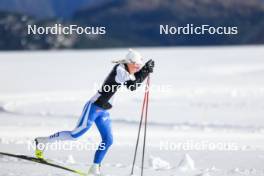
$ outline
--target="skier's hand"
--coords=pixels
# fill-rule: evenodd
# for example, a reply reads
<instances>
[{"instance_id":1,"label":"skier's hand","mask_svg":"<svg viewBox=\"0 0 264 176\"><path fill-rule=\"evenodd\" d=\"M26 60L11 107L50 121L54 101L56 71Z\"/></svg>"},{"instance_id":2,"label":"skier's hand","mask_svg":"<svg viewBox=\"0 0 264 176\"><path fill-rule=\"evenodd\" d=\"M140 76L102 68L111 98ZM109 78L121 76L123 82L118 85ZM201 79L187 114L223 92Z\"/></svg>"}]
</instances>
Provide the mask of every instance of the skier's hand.
<instances>
[{"instance_id":1,"label":"skier's hand","mask_svg":"<svg viewBox=\"0 0 264 176\"><path fill-rule=\"evenodd\" d=\"M154 60L151 59L147 61L144 66L145 71L149 73L152 73L154 68L155 64Z\"/></svg>"}]
</instances>

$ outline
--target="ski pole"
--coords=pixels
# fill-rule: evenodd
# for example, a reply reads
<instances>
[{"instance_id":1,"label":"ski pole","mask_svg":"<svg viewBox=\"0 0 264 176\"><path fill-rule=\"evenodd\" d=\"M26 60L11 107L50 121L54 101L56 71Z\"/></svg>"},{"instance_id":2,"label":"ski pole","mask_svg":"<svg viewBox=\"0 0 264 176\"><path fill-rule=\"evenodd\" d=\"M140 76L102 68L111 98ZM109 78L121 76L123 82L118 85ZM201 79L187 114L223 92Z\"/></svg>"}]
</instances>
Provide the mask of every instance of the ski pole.
<instances>
[{"instance_id":1,"label":"ski pole","mask_svg":"<svg viewBox=\"0 0 264 176\"><path fill-rule=\"evenodd\" d=\"M143 146L142 159L141 172L141 176L143 176L144 167L145 157L146 140L147 136L147 124L148 110L149 94L149 88L147 91L146 103L145 116L144 129L144 133ZM149 87L150 77L148 77L147 83L147 87Z\"/></svg>"},{"instance_id":2,"label":"ski pole","mask_svg":"<svg viewBox=\"0 0 264 176\"><path fill-rule=\"evenodd\" d=\"M145 88L144 98L141 112L141 117L139 125L137 138L136 145L134 153L133 164L132 163L131 175L135 174L134 173L134 168L136 160L137 153L139 142L141 131L142 124L144 115L145 106L147 98L147 94L149 85L149 81L150 77L148 76L147 84Z\"/></svg>"}]
</instances>

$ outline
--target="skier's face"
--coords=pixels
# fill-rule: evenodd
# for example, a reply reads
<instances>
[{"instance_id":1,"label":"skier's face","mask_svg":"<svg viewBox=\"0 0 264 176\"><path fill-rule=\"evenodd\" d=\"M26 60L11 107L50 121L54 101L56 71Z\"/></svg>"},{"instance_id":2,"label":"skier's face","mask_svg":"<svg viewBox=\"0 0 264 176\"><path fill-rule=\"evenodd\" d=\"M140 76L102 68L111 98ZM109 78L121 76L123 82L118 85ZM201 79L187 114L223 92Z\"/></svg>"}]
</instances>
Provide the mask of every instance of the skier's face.
<instances>
[{"instance_id":1,"label":"skier's face","mask_svg":"<svg viewBox=\"0 0 264 176\"><path fill-rule=\"evenodd\" d=\"M126 65L128 65L128 67L130 74L133 74L139 71L141 66L142 65L134 63L130 63Z\"/></svg>"}]
</instances>

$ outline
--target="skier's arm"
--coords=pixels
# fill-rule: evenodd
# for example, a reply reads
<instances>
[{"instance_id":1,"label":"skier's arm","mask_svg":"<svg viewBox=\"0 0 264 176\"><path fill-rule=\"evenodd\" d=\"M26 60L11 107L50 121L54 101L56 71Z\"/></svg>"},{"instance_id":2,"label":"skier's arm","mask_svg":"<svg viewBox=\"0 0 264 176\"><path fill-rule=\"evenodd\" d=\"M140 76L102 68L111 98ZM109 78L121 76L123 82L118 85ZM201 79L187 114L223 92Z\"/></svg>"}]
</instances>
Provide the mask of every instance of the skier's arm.
<instances>
[{"instance_id":1,"label":"skier's arm","mask_svg":"<svg viewBox=\"0 0 264 176\"><path fill-rule=\"evenodd\" d=\"M117 74L116 73L115 81L120 84L122 84L128 80L132 79L131 78L131 75L125 70L126 69L120 66L118 66L116 70Z\"/></svg>"},{"instance_id":2,"label":"skier's arm","mask_svg":"<svg viewBox=\"0 0 264 176\"><path fill-rule=\"evenodd\" d=\"M146 78L149 74L153 72L153 67L154 69L155 64L153 60L149 60L142 68L141 70L135 73L135 80L129 80L124 83L124 84L129 90L133 91L137 89Z\"/></svg>"}]
</instances>

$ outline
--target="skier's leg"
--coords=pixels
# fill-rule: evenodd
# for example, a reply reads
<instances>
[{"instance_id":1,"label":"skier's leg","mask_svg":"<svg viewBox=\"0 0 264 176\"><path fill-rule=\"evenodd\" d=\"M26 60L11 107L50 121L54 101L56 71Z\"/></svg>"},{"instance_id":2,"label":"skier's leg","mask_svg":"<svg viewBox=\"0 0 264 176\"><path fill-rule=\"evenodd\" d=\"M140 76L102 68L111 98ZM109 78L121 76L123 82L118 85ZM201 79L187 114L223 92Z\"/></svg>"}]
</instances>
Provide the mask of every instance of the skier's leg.
<instances>
[{"instance_id":1,"label":"skier's leg","mask_svg":"<svg viewBox=\"0 0 264 176\"><path fill-rule=\"evenodd\" d=\"M94 119L91 116L93 116L92 111L92 106L90 102L88 102L84 107L81 117L80 117L76 127L74 130L70 131L61 131L51 135L48 137L43 137L37 138L39 142L47 143L51 143L56 141L73 140L77 139L79 137L83 134L89 129L92 124L92 121L90 120L88 120L90 115L90 118L90 119Z\"/></svg>"},{"instance_id":2,"label":"skier's leg","mask_svg":"<svg viewBox=\"0 0 264 176\"><path fill-rule=\"evenodd\" d=\"M74 130L70 131L70 138L72 138L74 140L81 136L82 135L90 128L96 117L97 116L96 113L94 105L89 101L85 106L83 110L83 112Z\"/></svg>"},{"instance_id":3,"label":"skier's leg","mask_svg":"<svg viewBox=\"0 0 264 176\"><path fill-rule=\"evenodd\" d=\"M99 146L95 154L94 161L95 164L100 164L102 161L107 151L112 144L113 142L112 130L111 121L109 114L109 113L105 111L105 112L95 120L96 125L100 133L102 140L102 141Z\"/></svg>"},{"instance_id":4,"label":"skier's leg","mask_svg":"<svg viewBox=\"0 0 264 176\"><path fill-rule=\"evenodd\" d=\"M85 133L92 125L92 124L96 118L97 117L96 110L95 106L90 102L88 102L85 106L83 110L82 114L77 125L75 129L71 131L64 131L58 132L48 137L39 137L35 139L36 144L36 148L35 155L39 158L43 158L43 149L44 148L40 149L39 144L53 143L53 142L57 141L70 140L74 140L76 139Z\"/></svg>"}]
</instances>

